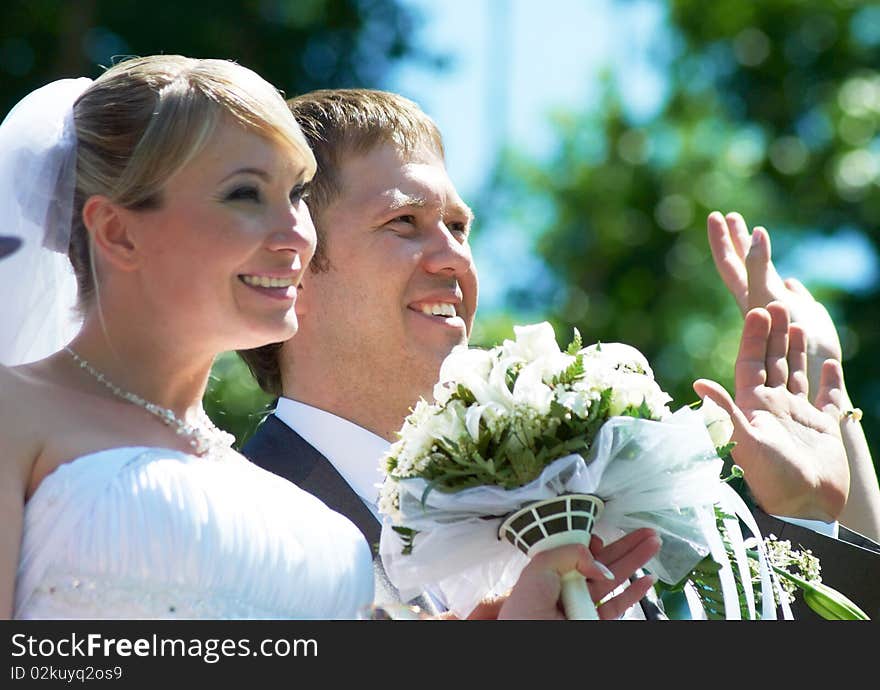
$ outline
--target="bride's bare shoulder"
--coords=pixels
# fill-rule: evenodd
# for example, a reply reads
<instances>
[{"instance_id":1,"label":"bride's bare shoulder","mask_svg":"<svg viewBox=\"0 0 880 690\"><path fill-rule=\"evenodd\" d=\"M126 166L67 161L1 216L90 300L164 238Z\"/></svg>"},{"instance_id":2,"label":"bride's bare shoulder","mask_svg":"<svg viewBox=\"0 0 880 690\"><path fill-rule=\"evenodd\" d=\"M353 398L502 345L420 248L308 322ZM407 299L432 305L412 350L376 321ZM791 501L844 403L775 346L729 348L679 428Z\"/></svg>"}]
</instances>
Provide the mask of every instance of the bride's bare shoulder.
<instances>
[{"instance_id":1,"label":"bride's bare shoulder","mask_svg":"<svg viewBox=\"0 0 880 690\"><path fill-rule=\"evenodd\" d=\"M29 491L33 491L42 476L52 471L62 459L76 456L82 441L78 436L83 427L84 409L88 408L88 398L69 384L58 364L58 358L53 356L43 360L13 367L0 367L0 440L2 444L1 470L7 478L12 472L24 478Z\"/></svg>"},{"instance_id":2,"label":"bride's bare shoulder","mask_svg":"<svg viewBox=\"0 0 880 690\"><path fill-rule=\"evenodd\" d=\"M20 417L24 412L24 408L31 406L36 398L35 379L28 364L14 367L0 366L0 424L13 421L18 422Z\"/></svg>"},{"instance_id":3,"label":"bride's bare shoulder","mask_svg":"<svg viewBox=\"0 0 880 690\"><path fill-rule=\"evenodd\" d=\"M0 366L0 432L5 443L8 439L21 439L31 444L36 443L50 431L64 424L64 420L75 416L78 406L70 388L59 373L56 358L52 356L46 359L12 367Z\"/></svg>"},{"instance_id":4,"label":"bride's bare shoulder","mask_svg":"<svg viewBox=\"0 0 880 690\"><path fill-rule=\"evenodd\" d=\"M0 366L0 437L3 451L0 455L0 471L4 481L19 479L27 480L31 469L42 449L42 442L40 430L40 420L44 419L45 405L40 403L40 397L27 367L10 367Z\"/></svg>"},{"instance_id":5,"label":"bride's bare shoulder","mask_svg":"<svg viewBox=\"0 0 880 690\"><path fill-rule=\"evenodd\" d=\"M15 411L31 405L38 404L41 396L41 388L45 394L48 382L40 362L22 365L12 367L0 366L0 402L3 406L2 418L15 413Z\"/></svg>"}]
</instances>

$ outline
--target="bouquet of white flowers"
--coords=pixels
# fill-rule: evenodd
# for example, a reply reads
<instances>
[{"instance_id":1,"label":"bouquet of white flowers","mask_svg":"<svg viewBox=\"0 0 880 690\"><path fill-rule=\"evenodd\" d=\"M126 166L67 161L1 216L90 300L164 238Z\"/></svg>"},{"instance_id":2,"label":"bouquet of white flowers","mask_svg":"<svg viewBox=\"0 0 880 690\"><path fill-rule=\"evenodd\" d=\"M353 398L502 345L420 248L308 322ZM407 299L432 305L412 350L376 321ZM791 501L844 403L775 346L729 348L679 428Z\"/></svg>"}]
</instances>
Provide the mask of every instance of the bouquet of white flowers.
<instances>
[{"instance_id":1,"label":"bouquet of white flowers","mask_svg":"<svg viewBox=\"0 0 880 690\"><path fill-rule=\"evenodd\" d=\"M432 403L420 399L382 463L387 475L380 494L380 511L385 515L380 550L386 570L405 598L433 582L454 612L464 617L485 597L504 592L512 586L530 556L544 549L576 540L587 545L593 532L608 542L644 525L658 531L663 547L645 567L667 584L681 583L707 555L719 565L720 596L729 617L741 616L736 582L752 582L743 538L737 523L741 517L755 538L763 618L774 618L777 585L757 528L743 501L719 478L722 462L716 448L726 442L710 431L730 435L730 423L721 416L710 417L687 407L671 413L669 396L658 387L645 356L629 345L604 343L583 347L578 334L566 351L561 351L549 323L514 328L517 337L489 350L458 347L444 360ZM574 573L563 581L563 601L569 618L597 617L582 578ZM749 596L746 612L756 618L755 597Z\"/></svg>"}]
</instances>

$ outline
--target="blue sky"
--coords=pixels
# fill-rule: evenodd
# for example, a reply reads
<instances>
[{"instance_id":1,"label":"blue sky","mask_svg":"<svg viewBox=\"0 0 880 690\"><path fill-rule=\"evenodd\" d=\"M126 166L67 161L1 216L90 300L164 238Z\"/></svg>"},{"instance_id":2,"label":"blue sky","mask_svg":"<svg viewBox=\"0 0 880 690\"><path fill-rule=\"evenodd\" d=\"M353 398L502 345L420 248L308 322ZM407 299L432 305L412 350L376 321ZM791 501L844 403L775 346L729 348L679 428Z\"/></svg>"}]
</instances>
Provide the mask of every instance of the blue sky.
<instances>
[{"instance_id":1,"label":"blue sky","mask_svg":"<svg viewBox=\"0 0 880 690\"><path fill-rule=\"evenodd\" d=\"M390 87L416 101L435 119L444 136L449 174L465 200L475 202L501 146L514 141L518 151L539 159L554 148L555 141L548 116L554 109L582 109L598 97L598 74L608 66L624 77L624 96L635 117L649 116L661 104L664 82L662 66L652 65L648 50L663 40L664 4L658 0L637 0L625 3L608 0L450 0L443 2L404 0L424 16L417 42L426 49L449 57L449 69L441 73L411 62L395 70ZM498 227L482 220L473 248L481 277L481 312L501 308L503 295L512 280L534 280L549 274L532 249L534 238L527 228ZM504 241L495 241L502 232Z\"/></svg>"},{"instance_id":2,"label":"blue sky","mask_svg":"<svg viewBox=\"0 0 880 690\"><path fill-rule=\"evenodd\" d=\"M550 0L535 2L528 0L449 0L445 2L405 0L405 4L416 8L425 17L418 41L427 48L450 56L451 68L443 74L410 63L396 70L391 86L419 103L436 120L445 136L449 172L464 197L476 195L487 175L497 149L505 140L514 141L520 149L538 157L554 143L546 115L554 108L581 108L596 96L598 70L610 65L626 76L628 102L636 113L651 113L662 97L663 73L651 67L646 51L662 33L663 2L646 0L623 4L609 0Z\"/></svg>"},{"instance_id":3,"label":"blue sky","mask_svg":"<svg viewBox=\"0 0 880 690\"><path fill-rule=\"evenodd\" d=\"M435 119L444 135L449 173L465 201L476 202L500 147L512 142L519 151L540 159L555 147L548 114L555 109L585 109L598 97L598 76L603 69L611 69L619 78L625 103L634 119L650 117L662 103L665 86L663 55L669 41L663 0L449 0L402 0L422 14L424 20L415 40L427 50L449 56L449 69L441 73L419 64L405 63L393 73L389 87L416 101ZM803 238L791 256L781 257L780 270L799 277L806 283L827 282L851 291L879 278L878 260L867 240L853 229L842 229L835 240ZM501 308L503 295L512 280L526 280L549 274L531 249L534 238L527 228L498 227L484 219L473 246L481 277L481 312Z\"/></svg>"}]
</instances>

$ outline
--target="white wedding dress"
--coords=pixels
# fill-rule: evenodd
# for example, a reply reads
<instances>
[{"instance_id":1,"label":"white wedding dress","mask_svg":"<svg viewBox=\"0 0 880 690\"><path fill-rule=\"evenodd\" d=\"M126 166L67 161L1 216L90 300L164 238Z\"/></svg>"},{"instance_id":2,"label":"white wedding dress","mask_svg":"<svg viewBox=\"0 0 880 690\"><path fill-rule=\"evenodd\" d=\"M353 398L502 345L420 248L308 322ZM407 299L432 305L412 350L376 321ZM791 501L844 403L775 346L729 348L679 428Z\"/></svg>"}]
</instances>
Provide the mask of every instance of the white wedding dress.
<instances>
[{"instance_id":1,"label":"white wedding dress","mask_svg":"<svg viewBox=\"0 0 880 690\"><path fill-rule=\"evenodd\" d=\"M360 609L371 604L373 595L372 559L366 541L351 522L296 486L260 468L230 449L200 457L162 448L124 447L91 453L63 465L46 477L26 504L20 561L17 575L14 616L21 619L186 618L228 619L247 618L338 619L356 618Z\"/></svg>"}]
</instances>

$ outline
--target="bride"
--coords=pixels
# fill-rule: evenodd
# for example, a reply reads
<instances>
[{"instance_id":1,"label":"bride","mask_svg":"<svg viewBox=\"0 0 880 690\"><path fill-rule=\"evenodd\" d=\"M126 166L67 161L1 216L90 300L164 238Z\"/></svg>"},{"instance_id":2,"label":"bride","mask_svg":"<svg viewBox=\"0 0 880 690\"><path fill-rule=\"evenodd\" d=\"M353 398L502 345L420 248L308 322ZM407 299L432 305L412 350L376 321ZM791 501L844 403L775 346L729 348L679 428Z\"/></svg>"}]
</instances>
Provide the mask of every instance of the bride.
<instances>
[{"instance_id":1,"label":"bride","mask_svg":"<svg viewBox=\"0 0 880 690\"><path fill-rule=\"evenodd\" d=\"M0 263L0 292L5 299L0 325L0 437L4 451L0 471L0 616L22 618L354 618L372 603L371 552L359 531L346 519L290 483L251 464L231 448L233 438L210 423L200 404L216 354L281 341L295 334L297 285L315 249L315 234L305 200L316 161L280 94L255 73L232 62L158 56L121 61L97 79L59 80L28 95L0 126L0 208L8 233L24 243ZM606 580L586 549L560 548L533 562L497 613L498 617L555 617L559 573L575 566L590 579L593 598L600 598L654 555L656 541L644 533L605 548L616 580ZM632 586L604 607L611 618L643 593Z\"/></svg>"}]
</instances>

